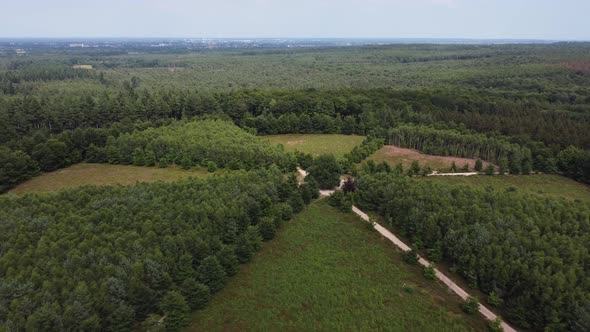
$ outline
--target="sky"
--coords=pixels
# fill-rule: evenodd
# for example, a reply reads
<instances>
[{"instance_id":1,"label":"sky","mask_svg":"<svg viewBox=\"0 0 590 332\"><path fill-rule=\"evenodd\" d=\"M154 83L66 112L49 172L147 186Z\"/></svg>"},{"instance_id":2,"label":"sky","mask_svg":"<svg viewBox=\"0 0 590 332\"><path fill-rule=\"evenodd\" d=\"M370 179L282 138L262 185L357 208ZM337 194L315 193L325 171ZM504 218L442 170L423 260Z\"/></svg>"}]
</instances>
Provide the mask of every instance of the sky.
<instances>
[{"instance_id":1,"label":"sky","mask_svg":"<svg viewBox=\"0 0 590 332\"><path fill-rule=\"evenodd\" d=\"M280 38L452 38L498 39L590 40L590 0L280 0L56 0L0 0L0 37L148 37L241 38L263 37Z\"/></svg>"}]
</instances>

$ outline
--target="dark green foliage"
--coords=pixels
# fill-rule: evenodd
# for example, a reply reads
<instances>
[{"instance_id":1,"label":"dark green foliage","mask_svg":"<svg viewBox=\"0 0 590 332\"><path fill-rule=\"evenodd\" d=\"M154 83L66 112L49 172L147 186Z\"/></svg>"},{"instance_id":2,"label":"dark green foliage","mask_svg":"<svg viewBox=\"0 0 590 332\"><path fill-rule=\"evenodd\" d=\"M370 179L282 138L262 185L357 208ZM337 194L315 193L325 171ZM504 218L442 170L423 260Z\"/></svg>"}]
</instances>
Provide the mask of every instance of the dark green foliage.
<instances>
[{"instance_id":1,"label":"dark green foliage","mask_svg":"<svg viewBox=\"0 0 590 332\"><path fill-rule=\"evenodd\" d=\"M346 194L344 191L340 190L336 190L328 199L328 203L343 212L350 212L352 209L352 205L351 196Z\"/></svg>"},{"instance_id":2,"label":"dark green foliage","mask_svg":"<svg viewBox=\"0 0 590 332\"><path fill-rule=\"evenodd\" d=\"M384 139L381 137L377 137L369 136L364 140L360 146L354 147L352 151L343 157L352 164L359 163L378 150L384 145Z\"/></svg>"},{"instance_id":3,"label":"dark green foliage","mask_svg":"<svg viewBox=\"0 0 590 332\"><path fill-rule=\"evenodd\" d=\"M158 313L163 297L172 290L178 290L192 308L200 307L209 299L203 285L215 292L222 288L227 277L236 273L239 261L247 261L261 246L262 241L258 225L264 219L276 220L291 217L292 210L288 203L292 194L300 199L297 184L285 180L283 174L275 170L238 171L226 176L184 180L173 183L140 184L132 187L92 187L62 191L54 195L29 195L21 197L0 197L0 324L10 322L16 329L23 329L28 325L51 331L50 325L81 330L125 330L136 321L143 321L151 314ZM285 188L285 197L278 196L279 182Z\"/></svg>"},{"instance_id":4,"label":"dark green foliage","mask_svg":"<svg viewBox=\"0 0 590 332\"><path fill-rule=\"evenodd\" d=\"M485 175L494 175L495 171L496 171L494 166L491 164L490 164L486 167L485 171Z\"/></svg>"},{"instance_id":5,"label":"dark green foliage","mask_svg":"<svg viewBox=\"0 0 590 332\"><path fill-rule=\"evenodd\" d=\"M429 280L436 280L436 277L435 268L433 264L428 265L430 266L424 267L423 273L425 278Z\"/></svg>"},{"instance_id":6,"label":"dark green foliage","mask_svg":"<svg viewBox=\"0 0 590 332\"><path fill-rule=\"evenodd\" d=\"M412 265L416 265L418 263L419 257L415 249L413 247L412 249L404 253L403 258L403 260L407 263Z\"/></svg>"},{"instance_id":7,"label":"dark green foliage","mask_svg":"<svg viewBox=\"0 0 590 332\"><path fill-rule=\"evenodd\" d=\"M320 189L332 189L336 187L340 184L340 176L342 172L340 165L336 159L332 154L323 154L314 159L312 166L308 170L309 174L314 178L318 185Z\"/></svg>"},{"instance_id":8,"label":"dark green foliage","mask_svg":"<svg viewBox=\"0 0 590 332\"><path fill-rule=\"evenodd\" d=\"M412 176L417 175L420 173L420 166L418 161L413 161L407 173L408 176Z\"/></svg>"},{"instance_id":9,"label":"dark green foliage","mask_svg":"<svg viewBox=\"0 0 590 332\"><path fill-rule=\"evenodd\" d=\"M226 276L232 276L236 274L238 270L239 265L239 261L237 256L233 247L229 246L225 246L218 252L217 256L219 263L223 266Z\"/></svg>"},{"instance_id":10,"label":"dark green foliage","mask_svg":"<svg viewBox=\"0 0 590 332\"><path fill-rule=\"evenodd\" d=\"M27 154L21 151L14 151L0 146L0 192L3 192L9 189L15 185L32 177L38 173L39 169L37 162L33 161Z\"/></svg>"},{"instance_id":11,"label":"dark green foliage","mask_svg":"<svg viewBox=\"0 0 590 332\"><path fill-rule=\"evenodd\" d=\"M388 173L382 172L372 174L364 173L357 179L358 187L355 193L355 201L361 208L379 213L387 225L399 230L402 235L414 242L421 240L424 251L441 250L444 261L452 267L470 284L486 293L493 291L501 295L506 318L520 326L536 329L576 321L575 312L583 312L584 299L590 297L590 288L587 283L588 267L585 263L590 257L587 248L590 229L590 206L579 202L541 197L519 192L498 191L420 181ZM560 266L549 262L565 262Z\"/></svg>"},{"instance_id":12,"label":"dark green foliage","mask_svg":"<svg viewBox=\"0 0 590 332\"><path fill-rule=\"evenodd\" d=\"M68 157L67 148L65 143L60 141L56 139L51 139L46 142L38 144L33 149L32 154L32 158L39 163L39 167L44 171L52 171L65 166L71 164L71 161Z\"/></svg>"},{"instance_id":13,"label":"dark green foliage","mask_svg":"<svg viewBox=\"0 0 590 332\"><path fill-rule=\"evenodd\" d=\"M173 291L169 291L164 296L160 304L160 309L165 315L164 321L165 329L166 331L175 332L182 330L188 323L190 308L185 299L179 292Z\"/></svg>"},{"instance_id":14,"label":"dark green foliage","mask_svg":"<svg viewBox=\"0 0 590 332\"><path fill-rule=\"evenodd\" d=\"M301 168L305 170L311 166L313 162L313 156L310 154L297 151L296 150L296 154L297 162Z\"/></svg>"},{"instance_id":15,"label":"dark green foliage","mask_svg":"<svg viewBox=\"0 0 590 332\"><path fill-rule=\"evenodd\" d=\"M478 299L470 296L465 301L462 306L463 311L467 313L472 315L477 313L479 311L479 307L480 305Z\"/></svg>"},{"instance_id":16,"label":"dark green foliage","mask_svg":"<svg viewBox=\"0 0 590 332\"><path fill-rule=\"evenodd\" d=\"M214 293L222 289L224 285L226 278L225 270L224 269L215 256L209 256L203 260L197 271L199 276L199 281L208 286L212 293Z\"/></svg>"},{"instance_id":17,"label":"dark green foliage","mask_svg":"<svg viewBox=\"0 0 590 332\"><path fill-rule=\"evenodd\" d=\"M501 157L498 162L499 168L499 174L501 175L506 174L509 170L509 162L507 157Z\"/></svg>"},{"instance_id":18,"label":"dark green foliage","mask_svg":"<svg viewBox=\"0 0 590 332\"><path fill-rule=\"evenodd\" d=\"M194 310L195 309L200 309L206 306L208 302L210 297L210 293L209 289L205 284L199 283L196 279L192 278L188 278L183 281L180 287L181 292L190 308Z\"/></svg>"},{"instance_id":19,"label":"dark green foliage","mask_svg":"<svg viewBox=\"0 0 590 332\"><path fill-rule=\"evenodd\" d=\"M266 241L270 240L275 237L276 231L276 227L275 223L272 219L267 217L268 218L263 218L260 222L258 227L263 240Z\"/></svg>"},{"instance_id":20,"label":"dark green foliage","mask_svg":"<svg viewBox=\"0 0 590 332\"><path fill-rule=\"evenodd\" d=\"M532 152L527 148L523 148L516 144L511 143L505 138L496 138L470 132L463 132L453 129L439 129L427 126L413 125L402 125L388 130L388 143L407 148L417 149L425 153L446 156L446 155L470 158L477 157L488 161L497 162L509 155L515 164L519 164L523 158L530 157ZM456 164L452 170L454 173L457 168ZM508 163L505 168L508 169Z\"/></svg>"},{"instance_id":21,"label":"dark green foliage","mask_svg":"<svg viewBox=\"0 0 590 332\"><path fill-rule=\"evenodd\" d=\"M474 166L475 171L480 172L483 170L483 161L481 159L477 159L475 163L475 168Z\"/></svg>"},{"instance_id":22,"label":"dark green foliage","mask_svg":"<svg viewBox=\"0 0 590 332\"><path fill-rule=\"evenodd\" d=\"M590 183L590 152L571 146L566 149L560 152L557 157L557 164L561 170L563 170L567 176L569 176L575 179L586 183Z\"/></svg>"},{"instance_id":23,"label":"dark green foliage","mask_svg":"<svg viewBox=\"0 0 590 332\"><path fill-rule=\"evenodd\" d=\"M495 307L499 307L502 303L503 302L501 298L499 296L496 291L491 291L488 296L487 301L491 306Z\"/></svg>"}]
</instances>

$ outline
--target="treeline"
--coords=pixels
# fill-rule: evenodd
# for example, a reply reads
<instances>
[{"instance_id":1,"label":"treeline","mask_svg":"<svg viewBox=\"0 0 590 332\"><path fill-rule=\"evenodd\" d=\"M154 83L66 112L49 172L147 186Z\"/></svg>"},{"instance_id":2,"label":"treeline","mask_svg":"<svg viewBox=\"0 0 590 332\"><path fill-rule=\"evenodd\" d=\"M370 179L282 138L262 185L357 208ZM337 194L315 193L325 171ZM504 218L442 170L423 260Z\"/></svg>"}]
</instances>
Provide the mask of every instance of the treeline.
<instances>
[{"instance_id":1,"label":"treeline","mask_svg":"<svg viewBox=\"0 0 590 332\"><path fill-rule=\"evenodd\" d=\"M138 130L144 130L151 127L156 127L170 123L170 119L146 122L140 121L133 123L126 121L114 124L107 128L81 128L71 131L67 131L54 135L49 135L42 133L9 142L7 146L0 146L0 160L3 161L0 166L0 192L3 192L37 174L39 170L47 172L52 171L86 160L92 162L102 162L100 151L104 151L104 147L109 138L113 139L124 133L128 133Z\"/></svg>"},{"instance_id":2,"label":"treeline","mask_svg":"<svg viewBox=\"0 0 590 332\"><path fill-rule=\"evenodd\" d=\"M213 93L174 90L155 92L137 89L131 81L117 94L70 96L0 98L0 140L10 146L27 137L83 128L105 128L122 121L154 121L164 119L187 119L203 116L225 116L241 127L260 134L303 133L336 133L387 136L387 130L408 123L461 132L475 130L487 136L471 137L477 140L493 141L502 135L507 144L520 144L520 154L512 148L505 157L513 160L511 168L516 172L530 169L546 172L559 172L557 157L562 150L571 145L586 150L590 147L590 135L586 134L590 126L590 116L582 112L566 111L543 111L547 105L522 96L492 96L429 90L417 91L374 90L300 91L245 90ZM484 151L482 158L488 159L488 153ZM587 174L575 178L588 178ZM495 160L499 156L489 156Z\"/></svg>"},{"instance_id":3,"label":"treeline","mask_svg":"<svg viewBox=\"0 0 590 332\"><path fill-rule=\"evenodd\" d=\"M19 183L29 179L34 176L39 172L38 164L32 160L30 156L21 151L14 151L0 145L0 193L4 192Z\"/></svg>"},{"instance_id":4,"label":"treeline","mask_svg":"<svg viewBox=\"0 0 590 332\"><path fill-rule=\"evenodd\" d=\"M387 139L389 144L407 148L416 149L428 154L447 156L454 156L468 158L478 158L498 164L502 163L506 163L511 173L530 172L532 168L532 155L530 150L501 138L489 137L483 134L471 133L462 133L456 130L446 130L425 126L406 124L389 129L387 133Z\"/></svg>"},{"instance_id":5,"label":"treeline","mask_svg":"<svg viewBox=\"0 0 590 332\"><path fill-rule=\"evenodd\" d=\"M175 122L168 126L164 126L123 134L115 138L109 138L104 148L92 147L91 161L153 166L157 164L162 168L172 163L188 168L197 165L206 166L214 169L218 167L233 169L255 169L263 167L268 167L273 164L284 170L294 170L296 165L295 156L285 152L277 146L273 146L246 132L230 122L219 120L200 120Z\"/></svg>"},{"instance_id":6,"label":"treeline","mask_svg":"<svg viewBox=\"0 0 590 332\"><path fill-rule=\"evenodd\" d=\"M538 330L560 330L579 331L586 330L590 323L590 285L589 281L590 267L587 263L590 259L590 206L579 202L549 199L534 195L444 185L421 181L398 175L391 172L362 173L356 182L357 186L354 199L361 207L379 214L387 226L396 229L419 251L434 261L442 260L467 281L470 286L490 295L487 301L492 305L498 305L502 314L512 322L523 328Z\"/></svg>"},{"instance_id":7,"label":"treeline","mask_svg":"<svg viewBox=\"0 0 590 332\"><path fill-rule=\"evenodd\" d=\"M277 168L198 179L192 179L171 183L142 184L131 187L91 187L62 191L55 195L28 195L20 198L0 197L0 324L8 330L55 331L71 330L90 331L133 330L135 322L144 322L142 329L154 328L160 321L167 330L178 330L187 323L189 310L201 308L208 302L210 295L222 289L227 279L237 272L239 264L249 261L264 241L272 239L278 227L302 209L312 196L317 196L317 189L306 185L298 187L294 176L287 178Z\"/></svg>"},{"instance_id":8,"label":"treeline","mask_svg":"<svg viewBox=\"0 0 590 332\"><path fill-rule=\"evenodd\" d=\"M322 126L329 128L336 126L362 134L372 128L390 128L401 122L428 124L443 122L450 126L462 126L480 132L499 133L528 141L540 141L549 146L556 143L560 149L572 145L586 149L590 148L590 138L586 133L590 123L590 115L569 108L574 106L566 104L551 105L535 100L536 96L504 96L470 92L450 92L446 90L342 90L328 91L306 90L285 91L273 90L244 90L212 93L181 90L155 91L133 88L138 84L127 84L125 89L116 93L105 93L73 95L4 97L0 98L0 116L3 120L3 139L13 139L41 130L56 133L81 127L104 127L127 118L133 120L151 120L161 118L188 118L205 114L218 113L228 114L237 125L247 120L244 126L256 127L264 134L284 133L292 124L294 131L318 131L306 116L325 115L335 120L339 117L342 124L336 125L328 123ZM317 118L319 122L331 121Z\"/></svg>"},{"instance_id":9,"label":"treeline","mask_svg":"<svg viewBox=\"0 0 590 332\"><path fill-rule=\"evenodd\" d=\"M31 65L15 70L0 72L0 94L11 95L28 92L27 90L20 87L20 84L30 82L69 80L84 79L95 79L100 77L100 75L90 70L77 69L70 66L51 64L49 65Z\"/></svg>"}]
</instances>

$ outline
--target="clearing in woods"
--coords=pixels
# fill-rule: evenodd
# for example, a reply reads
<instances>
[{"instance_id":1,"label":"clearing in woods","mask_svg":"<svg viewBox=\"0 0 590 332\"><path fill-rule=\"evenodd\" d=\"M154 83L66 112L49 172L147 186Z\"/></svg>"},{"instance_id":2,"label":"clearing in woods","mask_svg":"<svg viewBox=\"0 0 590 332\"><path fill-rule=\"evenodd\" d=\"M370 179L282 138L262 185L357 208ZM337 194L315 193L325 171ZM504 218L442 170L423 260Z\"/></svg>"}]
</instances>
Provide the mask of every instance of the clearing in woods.
<instances>
[{"instance_id":1,"label":"clearing in woods","mask_svg":"<svg viewBox=\"0 0 590 332\"><path fill-rule=\"evenodd\" d=\"M205 176L208 174L206 170L198 169L184 170L171 166L166 168L146 167L122 165L81 163L69 167L40 175L22 183L9 191L9 193L23 194L30 192L49 192L79 187L85 185L89 185L106 186L119 184L124 185L132 185L139 182L172 181L191 176L195 177L200 176Z\"/></svg>"},{"instance_id":2,"label":"clearing in woods","mask_svg":"<svg viewBox=\"0 0 590 332\"><path fill-rule=\"evenodd\" d=\"M438 183L473 186L483 188L490 187L496 190L516 190L538 194L551 198L563 198L571 200L578 200L583 202L590 203L590 186L562 176L551 174L534 174L530 175L475 176L465 177L458 176L448 177L435 177L417 178L423 181L433 181Z\"/></svg>"},{"instance_id":3,"label":"clearing in woods","mask_svg":"<svg viewBox=\"0 0 590 332\"><path fill-rule=\"evenodd\" d=\"M333 154L338 158L351 151L356 146L360 145L364 139L365 136L334 134L286 134L284 135L277 135L261 136L262 139L266 139L274 144L282 144L286 151L298 151L311 154L315 157L321 154L329 153Z\"/></svg>"},{"instance_id":4,"label":"clearing in woods","mask_svg":"<svg viewBox=\"0 0 590 332\"><path fill-rule=\"evenodd\" d=\"M413 161L418 161L421 167L426 166L430 166L432 170L448 171L454 161L458 169L462 168L465 164L469 164L469 170L473 170L477 159L446 156L440 156L425 154L417 150L402 148L392 145L386 145L369 157L369 159L378 162L384 161L393 166L402 163L403 167L407 170ZM483 164L483 168L487 167L488 163L484 161Z\"/></svg>"},{"instance_id":5,"label":"clearing in woods","mask_svg":"<svg viewBox=\"0 0 590 332\"><path fill-rule=\"evenodd\" d=\"M280 331L383 330L406 331L453 331L486 330L486 322L477 315L470 317L461 311L459 298L450 294L446 287L423 277L421 268L403 263L401 252L388 241L384 239L365 222L352 213L343 213L328 205L325 199L313 203L283 226L276 238L265 244L249 264L243 265L237 275L231 278L225 288L215 295L205 309L194 312L188 331Z\"/></svg>"}]
</instances>

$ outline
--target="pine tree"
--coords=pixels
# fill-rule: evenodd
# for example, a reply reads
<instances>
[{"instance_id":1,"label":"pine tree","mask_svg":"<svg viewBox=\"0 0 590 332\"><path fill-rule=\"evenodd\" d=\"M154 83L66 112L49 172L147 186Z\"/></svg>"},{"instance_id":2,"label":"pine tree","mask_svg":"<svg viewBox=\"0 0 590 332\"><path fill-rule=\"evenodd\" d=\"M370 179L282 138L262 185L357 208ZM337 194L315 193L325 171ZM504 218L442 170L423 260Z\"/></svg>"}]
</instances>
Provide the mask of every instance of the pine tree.
<instances>
[{"instance_id":1,"label":"pine tree","mask_svg":"<svg viewBox=\"0 0 590 332\"><path fill-rule=\"evenodd\" d=\"M187 325L190 311L190 308L185 299L178 291L168 291L162 299L160 303L160 310L164 313L165 317L164 323L165 325L166 331L175 332L180 330Z\"/></svg>"},{"instance_id":2,"label":"pine tree","mask_svg":"<svg viewBox=\"0 0 590 332\"><path fill-rule=\"evenodd\" d=\"M181 287L181 291L183 296L185 297L186 301L191 309L200 309L205 307L208 302L210 298L210 293L209 288L205 285L199 282L194 278L188 278L182 282Z\"/></svg>"},{"instance_id":3,"label":"pine tree","mask_svg":"<svg viewBox=\"0 0 590 332\"><path fill-rule=\"evenodd\" d=\"M475 168L474 166L475 171L480 172L483 170L483 161L481 159L477 159L475 163Z\"/></svg>"},{"instance_id":4,"label":"pine tree","mask_svg":"<svg viewBox=\"0 0 590 332\"><path fill-rule=\"evenodd\" d=\"M218 291L222 289L225 283L226 277L225 271L223 267L215 256L207 256L201 263L198 269L199 281L208 286L212 293L216 293Z\"/></svg>"}]
</instances>

